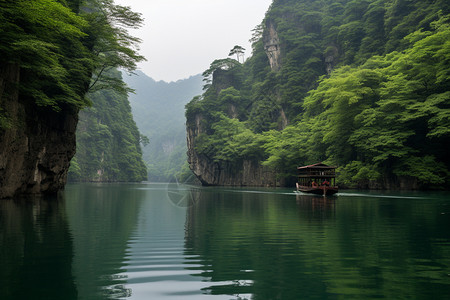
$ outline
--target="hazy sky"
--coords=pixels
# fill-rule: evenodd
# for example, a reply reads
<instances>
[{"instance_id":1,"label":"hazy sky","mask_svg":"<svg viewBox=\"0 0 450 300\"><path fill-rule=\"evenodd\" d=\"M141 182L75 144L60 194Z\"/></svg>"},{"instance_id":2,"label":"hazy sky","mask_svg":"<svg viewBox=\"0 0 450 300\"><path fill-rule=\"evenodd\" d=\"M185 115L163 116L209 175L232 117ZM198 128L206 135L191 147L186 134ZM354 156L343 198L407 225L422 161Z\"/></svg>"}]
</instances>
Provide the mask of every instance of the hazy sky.
<instances>
[{"instance_id":1,"label":"hazy sky","mask_svg":"<svg viewBox=\"0 0 450 300\"><path fill-rule=\"evenodd\" d=\"M139 37L144 41L141 45L141 52L148 60L139 65L139 69L156 80L173 81L201 73L207 69L213 60L227 58L230 51L236 44L246 48L246 59L251 53L251 46L248 41L252 35L251 30L261 23L272 0L115 0L116 4L131 6L134 11L142 13L146 23L139 31L133 31L134 35Z\"/></svg>"}]
</instances>

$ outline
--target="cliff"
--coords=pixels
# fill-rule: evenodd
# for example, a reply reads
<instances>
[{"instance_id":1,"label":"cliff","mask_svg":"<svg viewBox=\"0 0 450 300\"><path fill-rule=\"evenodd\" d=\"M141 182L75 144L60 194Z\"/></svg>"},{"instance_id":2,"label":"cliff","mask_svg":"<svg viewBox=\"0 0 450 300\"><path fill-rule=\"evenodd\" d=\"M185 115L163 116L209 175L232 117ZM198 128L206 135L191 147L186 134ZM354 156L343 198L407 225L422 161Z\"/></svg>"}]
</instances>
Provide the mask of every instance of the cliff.
<instances>
[{"instance_id":1,"label":"cliff","mask_svg":"<svg viewBox=\"0 0 450 300\"><path fill-rule=\"evenodd\" d=\"M214 149L198 152L197 142L202 133L207 136L211 131L208 125L212 123L214 118L200 112L192 115L187 115L187 133L188 159L189 167L203 185L236 186L284 186L287 179L279 176L275 170L262 166L260 160L254 157L244 157L231 161L214 159ZM225 91L230 88L242 89L242 74L238 71L240 66L236 66L234 70L218 68L212 73L212 83L210 91L223 105L221 111L231 119L240 119L245 118L241 101L224 101L220 99L226 99ZM278 34L272 21L268 20L262 39L265 56L271 71L278 72L281 67L281 49ZM284 129L289 123L284 110L280 103L280 97L275 90L270 93L276 105L271 117L277 124L277 129ZM256 111L260 106L256 103L249 103L247 107ZM264 126L263 122L256 121L259 125ZM213 109L220 110L220 106Z\"/></svg>"},{"instance_id":2,"label":"cliff","mask_svg":"<svg viewBox=\"0 0 450 300\"><path fill-rule=\"evenodd\" d=\"M132 115L127 93L108 89L103 89L89 94L89 98L93 103L92 107L80 111L76 135L77 152L71 163L68 177L68 181L95 182L138 182L147 180L147 170L142 158L142 152L140 144L141 136ZM105 75L121 80L121 73L116 70L109 70Z\"/></svg>"},{"instance_id":3,"label":"cliff","mask_svg":"<svg viewBox=\"0 0 450 300\"><path fill-rule=\"evenodd\" d=\"M450 124L447 117L450 82L446 76L449 65L445 55L450 34L449 20L450 4L443 0L427 3L420 1L354 1L274 0L261 25L256 28L252 39L252 56L243 63L229 59L215 60L203 74L207 83L204 93L186 105L189 162L192 170L204 184L233 185L271 185L289 183L295 178L296 166L322 162L337 166L337 181L341 186L377 189L407 189L448 188L450 181L449 158L444 149L447 149Z\"/></svg>"},{"instance_id":4,"label":"cliff","mask_svg":"<svg viewBox=\"0 0 450 300\"><path fill-rule=\"evenodd\" d=\"M75 153L75 132L78 118L76 109L65 108L60 114L49 108L44 108L36 106L33 100L26 97L19 97L18 86L20 78L19 66L10 64L0 68L0 109L7 119L2 122L7 126L0 126L0 173L0 198L12 197L21 194L54 193L63 188L66 181L67 173L70 162Z\"/></svg>"},{"instance_id":5,"label":"cliff","mask_svg":"<svg viewBox=\"0 0 450 300\"><path fill-rule=\"evenodd\" d=\"M85 98L86 93L108 87L123 92L127 90L122 81L106 77L104 70L123 67L129 71L134 70L137 62L145 59L136 52L138 40L128 34L127 29L141 27L143 20L139 14L131 11L129 7L116 6L112 1L81 1L77 0L55 1L36 1L16 0L13 4L0 4L0 177L0 198L17 196L23 194L54 193L63 188L66 181L69 163L75 152L75 131L77 126L79 110L92 104Z\"/></svg>"},{"instance_id":6,"label":"cliff","mask_svg":"<svg viewBox=\"0 0 450 300\"><path fill-rule=\"evenodd\" d=\"M277 174L266 167L261 166L257 160L251 159L244 159L233 163L225 161L214 161L211 154L203 153L199 153L196 149L196 140L203 131L202 124L203 118L201 114L195 116L194 122L187 126L187 141L188 151L187 151L189 167L202 184L206 186L214 185L223 186L267 186L275 187L284 185L285 180L277 178Z\"/></svg>"}]
</instances>

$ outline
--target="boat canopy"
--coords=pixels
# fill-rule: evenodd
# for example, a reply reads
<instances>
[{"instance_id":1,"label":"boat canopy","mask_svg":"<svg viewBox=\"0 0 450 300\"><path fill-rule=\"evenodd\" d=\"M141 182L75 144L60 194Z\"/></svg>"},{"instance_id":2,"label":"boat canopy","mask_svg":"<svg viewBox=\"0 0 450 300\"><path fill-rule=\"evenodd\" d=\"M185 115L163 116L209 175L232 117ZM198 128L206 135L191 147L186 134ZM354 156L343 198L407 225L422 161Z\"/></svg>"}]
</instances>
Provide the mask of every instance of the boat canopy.
<instances>
[{"instance_id":1,"label":"boat canopy","mask_svg":"<svg viewBox=\"0 0 450 300\"><path fill-rule=\"evenodd\" d=\"M329 166L322 163L316 163L316 164L299 167L297 168L298 170L298 176L300 177L309 178L313 177L318 178L334 178L335 176L335 171L336 167L332 166Z\"/></svg>"}]
</instances>

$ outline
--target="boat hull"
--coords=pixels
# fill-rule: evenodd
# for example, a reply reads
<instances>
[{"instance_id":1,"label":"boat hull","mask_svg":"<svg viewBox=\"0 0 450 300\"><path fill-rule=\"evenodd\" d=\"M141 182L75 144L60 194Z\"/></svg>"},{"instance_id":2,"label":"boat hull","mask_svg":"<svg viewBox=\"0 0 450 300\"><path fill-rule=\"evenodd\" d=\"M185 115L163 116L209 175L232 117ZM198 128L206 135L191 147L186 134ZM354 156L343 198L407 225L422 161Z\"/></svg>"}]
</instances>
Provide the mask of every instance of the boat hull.
<instances>
[{"instance_id":1,"label":"boat hull","mask_svg":"<svg viewBox=\"0 0 450 300\"><path fill-rule=\"evenodd\" d=\"M336 187L323 186L317 187L307 187L299 186L297 190L305 193L309 193L326 196L327 195L332 195L338 192L338 188Z\"/></svg>"}]
</instances>

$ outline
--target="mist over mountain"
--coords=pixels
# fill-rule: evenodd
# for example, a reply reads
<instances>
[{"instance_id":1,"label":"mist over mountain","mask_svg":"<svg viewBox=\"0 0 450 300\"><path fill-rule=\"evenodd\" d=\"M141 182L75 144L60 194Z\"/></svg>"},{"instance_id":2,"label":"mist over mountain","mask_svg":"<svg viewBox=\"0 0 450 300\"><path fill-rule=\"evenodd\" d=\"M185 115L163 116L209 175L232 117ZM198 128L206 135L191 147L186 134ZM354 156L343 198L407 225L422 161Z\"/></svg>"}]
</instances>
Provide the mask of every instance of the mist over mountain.
<instances>
[{"instance_id":1,"label":"mist over mountain","mask_svg":"<svg viewBox=\"0 0 450 300\"><path fill-rule=\"evenodd\" d=\"M135 75L123 75L124 80L131 88L135 90L135 94L130 94L129 99L134 119L141 133L149 138L149 144L143 148L143 158L148 168L148 176L149 181L167 181L180 173L187 160L187 156L185 120L184 110L186 105L194 96L202 94L202 81L203 77L199 74L188 78L174 82L157 81L138 70Z\"/></svg>"}]
</instances>

